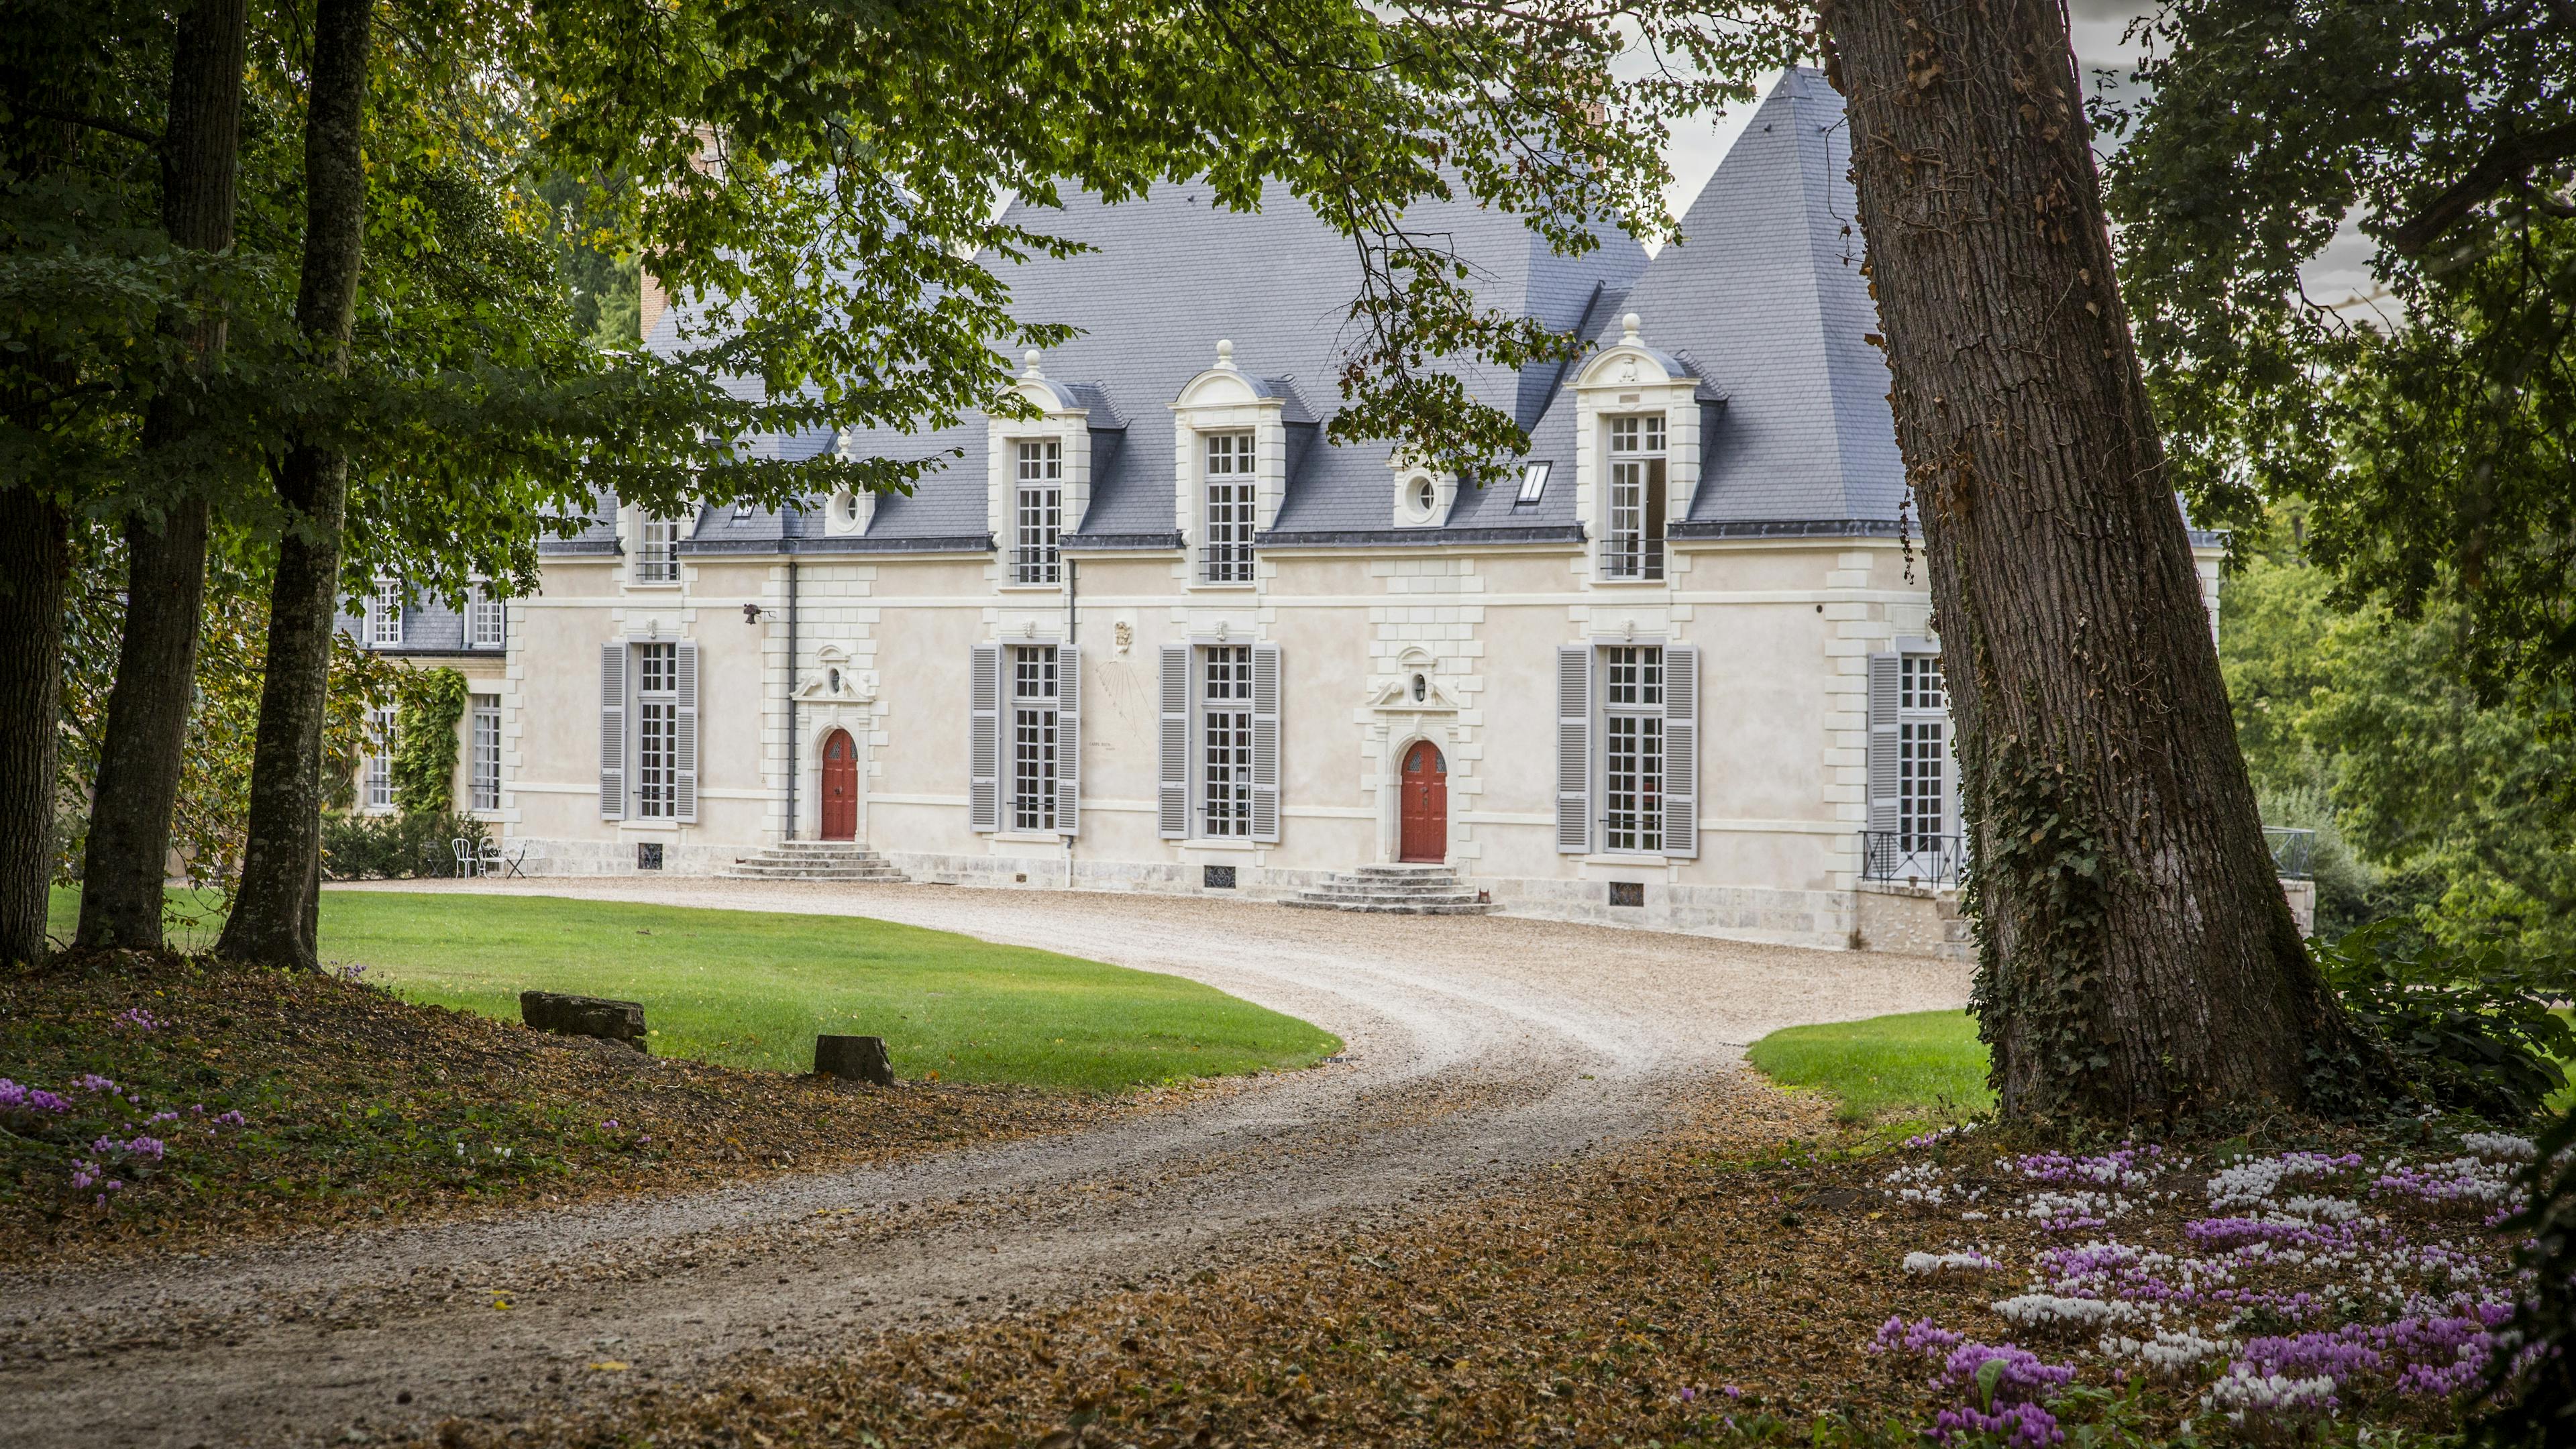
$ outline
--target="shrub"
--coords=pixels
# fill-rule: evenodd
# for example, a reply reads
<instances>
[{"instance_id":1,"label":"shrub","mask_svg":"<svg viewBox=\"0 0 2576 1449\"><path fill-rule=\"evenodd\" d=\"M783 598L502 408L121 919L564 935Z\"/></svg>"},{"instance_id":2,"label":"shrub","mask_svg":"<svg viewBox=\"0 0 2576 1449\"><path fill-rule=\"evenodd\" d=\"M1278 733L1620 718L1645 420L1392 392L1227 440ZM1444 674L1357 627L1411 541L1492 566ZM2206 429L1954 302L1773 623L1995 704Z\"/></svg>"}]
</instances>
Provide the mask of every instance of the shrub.
<instances>
[{"instance_id":1,"label":"shrub","mask_svg":"<svg viewBox=\"0 0 2576 1449\"><path fill-rule=\"evenodd\" d=\"M2542 974L2502 949L2482 944L2458 945L2427 938L2406 918L2391 918L2354 931L2319 951L2319 968L2356 1021L2387 1046L2410 1090L2423 1102L2502 1123L2527 1124L2567 1082L2558 1060L2576 1054L2576 1033L2551 1008L2560 972ZM2318 1062L2311 1077L2322 1100L2331 1103L2341 1096L2337 1082L2355 1080L2341 1063Z\"/></svg>"},{"instance_id":2,"label":"shrub","mask_svg":"<svg viewBox=\"0 0 2576 1449\"><path fill-rule=\"evenodd\" d=\"M383 816L331 816L324 820L322 847L324 874L331 880L449 877L461 874L452 843L463 838L471 851L479 852L489 829L481 819L449 812L424 812Z\"/></svg>"}]
</instances>

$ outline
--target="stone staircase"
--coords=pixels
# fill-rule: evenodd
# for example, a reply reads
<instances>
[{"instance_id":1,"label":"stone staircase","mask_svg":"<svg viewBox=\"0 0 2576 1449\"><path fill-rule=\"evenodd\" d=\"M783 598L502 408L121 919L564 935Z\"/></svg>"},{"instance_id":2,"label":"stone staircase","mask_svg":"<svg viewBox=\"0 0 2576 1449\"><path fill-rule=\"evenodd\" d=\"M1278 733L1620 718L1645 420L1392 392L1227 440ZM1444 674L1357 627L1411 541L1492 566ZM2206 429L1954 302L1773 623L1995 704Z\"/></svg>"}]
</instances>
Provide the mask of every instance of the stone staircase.
<instances>
[{"instance_id":1,"label":"stone staircase","mask_svg":"<svg viewBox=\"0 0 2576 1449\"><path fill-rule=\"evenodd\" d=\"M724 878L766 880L804 880L846 882L902 882L908 878L876 852L850 842L788 841L736 859L732 866L718 873Z\"/></svg>"},{"instance_id":2,"label":"stone staircase","mask_svg":"<svg viewBox=\"0 0 2576 1449\"><path fill-rule=\"evenodd\" d=\"M1938 892L1935 897L1936 918L1940 924L1941 936L1934 949L1938 959L1973 965L1977 963L1978 955L1973 923L1964 916L1956 888Z\"/></svg>"},{"instance_id":3,"label":"stone staircase","mask_svg":"<svg viewBox=\"0 0 2576 1449\"><path fill-rule=\"evenodd\" d=\"M1382 864L1362 866L1352 872L1336 874L1322 885L1281 902L1290 907L1395 914L1451 915L1491 913L1498 907L1479 900L1475 890L1459 882L1454 868L1443 865Z\"/></svg>"}]
</instances>

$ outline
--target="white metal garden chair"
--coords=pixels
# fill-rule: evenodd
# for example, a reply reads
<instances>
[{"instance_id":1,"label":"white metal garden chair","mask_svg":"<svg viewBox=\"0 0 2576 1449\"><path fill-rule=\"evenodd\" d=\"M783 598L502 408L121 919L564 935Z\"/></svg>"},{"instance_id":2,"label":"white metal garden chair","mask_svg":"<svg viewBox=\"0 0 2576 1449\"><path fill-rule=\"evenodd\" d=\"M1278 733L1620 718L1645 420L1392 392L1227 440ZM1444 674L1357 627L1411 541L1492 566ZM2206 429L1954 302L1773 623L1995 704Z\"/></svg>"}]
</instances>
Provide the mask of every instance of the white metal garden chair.
<instances>
[{"instance_id":1,"label":"white metal garden chair","mask_svg":"<svg viewBox=\"0 0 2576 1449\"><path fill-rule=\"evenodd\" d=\"M462 876L474 876L481 873L482 862L475 853L471 842L462 836L451 840L452 850Z\"/></svg>"}]
</instances>

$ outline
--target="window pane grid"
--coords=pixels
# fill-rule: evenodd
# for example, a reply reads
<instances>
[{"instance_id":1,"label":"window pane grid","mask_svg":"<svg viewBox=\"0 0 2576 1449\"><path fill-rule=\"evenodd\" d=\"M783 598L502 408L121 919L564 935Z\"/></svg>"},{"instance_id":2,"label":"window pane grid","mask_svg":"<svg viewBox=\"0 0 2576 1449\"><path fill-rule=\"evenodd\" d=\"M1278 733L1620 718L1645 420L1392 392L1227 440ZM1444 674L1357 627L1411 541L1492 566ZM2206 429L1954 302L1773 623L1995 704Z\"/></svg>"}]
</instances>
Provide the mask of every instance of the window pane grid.
<instances>
[{"instance_id":1,"label":"window pane grid","mask_svg":"<svg viewBox=\"0 0 2576 1449\"><path fill-rule=\"evenodd\" d=\"M469 602L469 647L480 649L501 649L505 643L505 617L503 601L489 596L487 590L478 585Z\"/></svg>"},{"instance_id":2,"label":"window pane grid","mask_svg":"<svg viewBox=\"0 0 2576 1449\"><path fill-rule=\"evenodd\" d=\"M673 818L676 813L676 646L668 643L635 645L637 672L637 814L643 818Z\"/></svg>"},{"instance_id":3,"label":"window pane grid","mask_svg":"<svg viewBox=\"0 0 2576 1449\"><path fill-rule=\"evenodd\" d=\"M677 521L647 518L641 523L637 578L640 583L676 583L679 578L676 547L679 526Z\"/></svg>"},{"instance_id":4,"label":"window pane grid","mask_svg":"<svg viewBox=\"0 0 2576 1449\"><path fill-rule=\"evenodd\" d=\"M1213 646L1203 650L1203 776L1202 787L1204 834L1210 837L1241 837L1250 833L1252 771L1252 652L1250 646Z\"/></svg>"},{"instance_id":5,"label":"window pane grid","mask_svg":"<svg viewBox=\"0 0 2576 1449\"><path fill-rule=\"evenodd\" d=\"M1249 582L1253 580L1253 539L1257 514L1254 469L1254 436L1248 433L1211 434L1205 441L1204 572L1209 582Z\"/></svg>"},{"instance_id":6,"label":"window pane grid","mask_svg":"<svg viewBox=\"0 0 2576 1449\"><path fill-rule=\"evenodd\" d=\"M1059 545L1062 517L1060 441L1024 442L1016 446L1015 542L1013 560L1013 581L1024 584L1051 584L1059 580Z\"/></svg>"},{"instance_id":7,"label":"window pane grid","mask_svg":"<svg viewBox=\"0 0 2576 1449\"><path fill-rule=\"evenodd\" d=\"M378 584L369 609L370 644L379 647L398 647L402 642L403 590L398 582L384 580Z\"/></svg>"},{"instance_id":8,"label":"window pane grid","mask_svg":"<svg viewBox=\"0 0 2576 1449\"><path fill-rule=\"evenodd\" d=\"M365 759L364 798L366 807L371 810L390 810L394 804L390 765L395 742L395 710L388 707L370 709L367 715L371 748Z\"/></svg>"},{"instance_id":9,"label":"window pane grid","mask_svg":"<svg viewBox=\"0 0 2576 1449\"><path fill-rule=\"evenodd\" d=\"M1055 646L1016 646L1012 647L1012 771L1011 808L1013 829L1036 831L1055 830L1058 777L1058 652Z\"/></svg>"},{"instance_id":10,"label":"window pane grid","mask_svg":"<svg viewBox=\"0 0 2576 1449\"><path fill-rule=\"evenodd\" d=\"M1946 764L1947 756L1946 684L1938 655L1904 655L1899 661L1898 792L1898 850L1908 853L1938 850L1948 828Z\"/></svg>"},{"instance_id":11,"label":"window pane grid","mask_svg":"<svg viewBox=\"0 0 2576 1449\"><path fill-rule=\"evenodd\" d=\"M470 808L480 811L499 810L500 718L497 698L490 696L476 696L472 713L469 783Z\"/></svg>"},{"instance_id":12,"label":"window pane grid","mask_svg":"<svg viewBox=\"0 0 2576 1449\"><path fill-rule=\"evenodd\" d=\"M1603 551L1603 573L1608 578L1657 581L1664 576L1665 419L1660 413L1609 418L1608 518Z\"/></svg>"},{"instance_id":13,"label":"window pane grid","mask_svg":"<svg viewBox=\"0 0 2576 1449\"><path fill-rule=\"evenodd\" d=\"M1659 646L1612 646L1603 650L1604 705L1603 838L1607 849L1614 852L1659 853L1663 848L1664 722L1664 659Z\"/></svg>"}]
</instances>

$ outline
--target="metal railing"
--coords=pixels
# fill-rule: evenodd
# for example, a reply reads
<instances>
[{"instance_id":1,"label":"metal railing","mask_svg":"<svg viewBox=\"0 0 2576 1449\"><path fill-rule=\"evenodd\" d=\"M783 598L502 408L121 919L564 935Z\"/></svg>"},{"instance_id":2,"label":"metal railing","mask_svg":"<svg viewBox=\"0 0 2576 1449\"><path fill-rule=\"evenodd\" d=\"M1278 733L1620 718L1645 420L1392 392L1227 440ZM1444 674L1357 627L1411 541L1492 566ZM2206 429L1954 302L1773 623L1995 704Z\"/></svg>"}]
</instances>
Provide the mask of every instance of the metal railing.
<instances>
[{"instance_id":1,"label":"metal railing","mask_svg":"<svg viewBox=\"0 0 2576 1449\"><path fill-rule=\"evenodd\" d=\"M1963 837L1895 831L1863 831L1863 859L1861 875L1864 880L1953 888L1963 882L1968 864Z\"/></svg>"},{"instance_id":2,"label":"metal railing","mask_svg":"<svg viewBox=\"0 0 2576 1449\"><path fill-rule=\"evenodd\" d=\"M2284 879L2299 880L2311 879L2316 832L2311 829L2265 826L2264 834L2274 862L2277 876Z\"/></svg>"}]
</instances>

